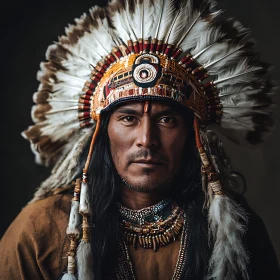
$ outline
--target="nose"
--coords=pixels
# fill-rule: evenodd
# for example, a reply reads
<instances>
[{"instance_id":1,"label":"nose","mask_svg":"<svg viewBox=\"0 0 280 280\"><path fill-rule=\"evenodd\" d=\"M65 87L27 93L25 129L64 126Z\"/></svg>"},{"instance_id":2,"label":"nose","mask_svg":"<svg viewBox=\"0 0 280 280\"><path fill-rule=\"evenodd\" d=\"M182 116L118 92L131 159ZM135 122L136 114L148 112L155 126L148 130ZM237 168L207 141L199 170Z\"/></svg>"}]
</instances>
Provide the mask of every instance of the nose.
<instances>
[{"instance_id":1,"label":"nose","mask_svg":"<svg viewBox=\"0 0 280 280\"><path fill-rule=\"evenodd\" d=\"M157 147L159 144L159 139L156 127L153 124L148 115L141 120L136 133L136 143L137 147L141 148L145 148L149 149Z\"/></svg>"}]
</instances>

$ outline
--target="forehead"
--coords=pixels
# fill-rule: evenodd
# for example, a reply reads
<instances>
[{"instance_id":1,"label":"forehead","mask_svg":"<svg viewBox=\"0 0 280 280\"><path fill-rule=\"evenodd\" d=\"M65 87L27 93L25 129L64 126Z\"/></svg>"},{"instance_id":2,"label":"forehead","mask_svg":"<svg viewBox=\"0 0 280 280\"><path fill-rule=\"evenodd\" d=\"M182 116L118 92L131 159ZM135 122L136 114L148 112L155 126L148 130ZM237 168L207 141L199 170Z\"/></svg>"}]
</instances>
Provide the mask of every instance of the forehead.
<instances>
[{"instance_id":1,"label":"forehead","mask_svg":"<svg viewBox=\"0 0 280 280\"><path fill-rule=\"evenodd\" d=\"M112 112L112 113L116 113L120 112L129 111L129 110L141 113L143 113L145 104L146 102L146 105L148 101L148 112L152 114L157 114L163 112L168 112L176 114L181 114L182 112L172 104L168 104L165 102L156 101L152 100L146 101L148 100L138 101L131 101L123 103L122 104L117 106Z\"/></svg>"}]
</instances>

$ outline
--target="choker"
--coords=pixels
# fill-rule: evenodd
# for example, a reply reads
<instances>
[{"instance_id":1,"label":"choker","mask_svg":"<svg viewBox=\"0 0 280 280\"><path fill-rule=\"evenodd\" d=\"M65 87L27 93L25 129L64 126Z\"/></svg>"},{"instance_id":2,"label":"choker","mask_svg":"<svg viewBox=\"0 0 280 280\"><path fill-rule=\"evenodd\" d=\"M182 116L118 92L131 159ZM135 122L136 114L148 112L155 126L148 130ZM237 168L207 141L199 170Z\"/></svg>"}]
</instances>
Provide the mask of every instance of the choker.
<instances>
[{"instance_id":1,"label":"choker","mask_svg":"<svg viewBox=\"0 0 280 280\"><path fill-rule=\"evenodd\" d=\"M161 212L170 205L171 205L172 200L170 199L165 199L154 205L140 209L141 210L132 210L125 207L118 203L119 211L122 217L127 220L137 223L140 225L144 225L146 223L145 222L154 220L155 221L159 220Z\"/></svg>"},{"instance_id":2,"label":"choker","mask_svg":"<svg viewBox=\"0 0 280 280\"><path fill-rule=\"evenodd\" d=\"M176 238L182 231L185 220L184 211L176 203L170 199L166 199L161 201L155 205L138 210L132 210L118 204L121 218L121 225L123 232L124 239L127 245L132 244L135 249L138 245L146 249L153 249L155 252L161 246L165 246L176 240Z\"/></svg>"}]
</instances>

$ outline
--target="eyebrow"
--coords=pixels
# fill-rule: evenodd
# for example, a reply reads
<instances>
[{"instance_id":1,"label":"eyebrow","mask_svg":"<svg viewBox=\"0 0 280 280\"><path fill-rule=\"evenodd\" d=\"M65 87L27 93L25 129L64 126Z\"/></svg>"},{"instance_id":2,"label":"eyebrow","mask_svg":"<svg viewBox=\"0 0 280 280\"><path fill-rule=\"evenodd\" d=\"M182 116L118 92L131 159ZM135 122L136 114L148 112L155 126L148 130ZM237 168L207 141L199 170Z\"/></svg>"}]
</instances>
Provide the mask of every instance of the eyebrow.
<instances>
[{"instance_id":1,"label":"eyebrow","mask_svg":"<svg viewBox=\"0 0 280 280\"><path fill-rule=\"evenodd\" d=\"M130 108L121 107L121 108L116 109L115 112L117 113L132 114L138 114L140 113L139 110L137 110Z\"/></svg>"}]
</instances>

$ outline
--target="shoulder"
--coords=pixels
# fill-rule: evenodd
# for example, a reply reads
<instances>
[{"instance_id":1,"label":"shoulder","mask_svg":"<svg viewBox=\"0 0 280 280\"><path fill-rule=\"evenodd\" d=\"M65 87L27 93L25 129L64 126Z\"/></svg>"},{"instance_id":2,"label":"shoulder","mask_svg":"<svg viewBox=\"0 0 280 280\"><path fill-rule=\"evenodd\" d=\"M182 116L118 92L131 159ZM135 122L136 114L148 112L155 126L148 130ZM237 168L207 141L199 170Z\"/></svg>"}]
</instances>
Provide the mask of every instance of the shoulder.
<instances>
[{"instance_id":1,"label":"shoulder","mask_svg":"<svg viewBox=\"0 0 280 280\"><path fill-rule=\"evenodd\" d=\"M26 205L11 224L0 241L0 250L5 258L0 259L0 266L5 268L1 273L11 279L55 279L65 267L65 257L67 253L69 245L69 241L66 234L66 230L68 223L72 194L60 194L30 203Z\"/></svg>"},{"instance_id":2,"label":"shoulder","mask_svg":"<svg viewBox=\"0 0 280 280\"><path fill-rule=\"evenodd\" d=\"M9 235L13 233L19 236L25 233L35 236L37 235L41 238L43 234L47 234L52 228L56 226L60 229L63 228L66 230L70 209L72 196L69 194L65 195L59 194L40 200L27 204L18 215L12 223L8 229L5 235L8 233ZM12 232L16 226L16 232Z\"/></svg>"},{"instance_id":3,"label":"shoulder","mask_svg":"<svg viewBox=\"0 0 280 280\"><path fill-rule=\"evenodd\" d=\"M241 205L246 212L248 217L248 225L246 233L244 237L250 257L251 261L251 267L252 279L268 279L268 278L272 280L276 279L280 279L280 270L276 253L271 240L265 224L262 218L252 209L244 196L239 195L235 196L235 200Z\"/></svg>"}]
</instances>

